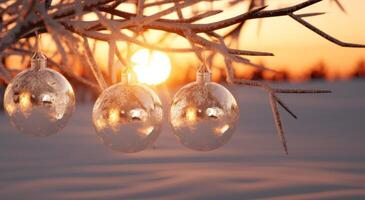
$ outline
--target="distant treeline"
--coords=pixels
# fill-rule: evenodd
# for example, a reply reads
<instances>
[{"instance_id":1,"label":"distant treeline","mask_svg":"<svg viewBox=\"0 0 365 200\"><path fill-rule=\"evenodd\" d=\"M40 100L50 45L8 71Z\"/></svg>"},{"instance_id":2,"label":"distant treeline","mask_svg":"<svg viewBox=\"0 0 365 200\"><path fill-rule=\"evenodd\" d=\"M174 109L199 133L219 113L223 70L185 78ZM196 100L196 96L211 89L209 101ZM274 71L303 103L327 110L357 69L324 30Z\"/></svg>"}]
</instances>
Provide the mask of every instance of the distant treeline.
<instances>
[{"instance_id":1,"label":"distant treeline","mask_svg":"<svg viewBox=\"0 0 365 200\"><path fill-rule=\"evenodd\" d=\"M347 79L347 80L363 78L365 79L365 60L360 60L356 65L355 69L351 72L345 75L343 74L335 74L330 72L329 69L330 67L325 63L321 61L314 65L304 72L299 75L295 74L292 74L285 70L282 70L275 73L275 72L262 71L257 69L253 69L250 71L243 73L239 73L241 74L236 73L236 78L243 78L249 80L256 80L279 81L303 81L301 82L316 80L342 80ZM219 77L214 77L215 81L219 81L223 82L225 79L224 73L225 75L224 69L220 69L222 72L218 73L222 75ZM193 79L195 76L187 76L187 79Z\"/></svg>"},{"instance_id":2,"label":"distant treeline","mask_svg":"<svg viewBox=\"0 0 365 200\"><path fill-rule=\"evenodd\" d=\"M303 73L299 75L292 75L288 72L284 70L277 73L261 71L259 70L254 70L250 73L241 77L239 78L244 78L252 80L258 80L281 81L300 81L323 80L335 80L352 79L365 78L365 60L360 60L357 64L354 70L350 73L344 76L345 75L331 73L328 71L329 67L325 62L320 62L310 67L308 71Z\"/></svg>"}]
</instances>

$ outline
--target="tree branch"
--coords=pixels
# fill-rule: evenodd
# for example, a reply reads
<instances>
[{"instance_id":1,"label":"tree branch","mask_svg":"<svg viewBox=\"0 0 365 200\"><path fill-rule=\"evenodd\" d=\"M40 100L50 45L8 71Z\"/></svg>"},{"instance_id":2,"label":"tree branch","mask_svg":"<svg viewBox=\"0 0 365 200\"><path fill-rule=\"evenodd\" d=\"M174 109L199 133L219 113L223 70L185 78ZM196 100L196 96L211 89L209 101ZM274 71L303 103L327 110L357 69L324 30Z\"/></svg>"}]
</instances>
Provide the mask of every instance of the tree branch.
<instances>
[{"instance_id":1,"label":"tree branch","mask_svg":"<svg viewBox=\"0 0 365 200\"><path fill-rule=\"evenodd\" d=\"M309 23L301 18L293 14L289 14L290 17L301 24L319 35L328 40L340 46L344 47L361 48L365 48L365 45L359 44L349 43L341 41L327 34Z\"/></svg>"}]
</instances>

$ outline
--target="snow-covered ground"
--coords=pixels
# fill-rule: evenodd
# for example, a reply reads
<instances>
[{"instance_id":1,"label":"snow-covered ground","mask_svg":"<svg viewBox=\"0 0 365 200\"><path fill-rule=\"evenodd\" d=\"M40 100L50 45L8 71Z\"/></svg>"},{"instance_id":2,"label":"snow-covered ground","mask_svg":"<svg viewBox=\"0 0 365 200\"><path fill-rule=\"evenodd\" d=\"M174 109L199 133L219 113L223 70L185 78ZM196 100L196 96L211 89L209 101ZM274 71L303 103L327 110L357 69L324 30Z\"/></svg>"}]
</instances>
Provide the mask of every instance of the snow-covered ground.
<instances>
[{"instance_id":1,"label":"snow-covered ground","mask_svg":"<svg viewBox=\"0 0 365 200\"><path fill-rule=\"evenodd\" d=\"M122 154L113 152L102 145L96 137L91 121L91 104L79 105L70 123L60 134L46 138L31 138L18 133L10 125L3 113L0 114L0 200L33 199L146 199L365 199L365 81L326 83L320 82L290 85L282 84L276 85L281 87L320 88L332 89L334 94L310 95L280 95L298 115L300 119L294 120L282 110L282 116L288 140L289 156L284 154L276 134L267 96L264 92L256 89L239 87L232 88L239 99L241 112L240 121L237 131L229 143L216 151L208 152L196 152L185 148L178 143L167 123L156 144L157 148L134 154ZM165 108L168 108L168 98L164 95ZM160 91L161 95L167 92Z\"/></svg>"}]
</instances>

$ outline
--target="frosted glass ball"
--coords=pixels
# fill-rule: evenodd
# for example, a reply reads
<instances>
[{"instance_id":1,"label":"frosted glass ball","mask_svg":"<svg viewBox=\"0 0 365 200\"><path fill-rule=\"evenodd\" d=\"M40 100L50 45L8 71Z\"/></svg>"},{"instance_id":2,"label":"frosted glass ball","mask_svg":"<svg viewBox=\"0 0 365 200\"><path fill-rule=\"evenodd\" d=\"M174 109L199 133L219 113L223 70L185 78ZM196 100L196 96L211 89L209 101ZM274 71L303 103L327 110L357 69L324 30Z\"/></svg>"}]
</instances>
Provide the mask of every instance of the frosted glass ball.
<instances>
[{"instance_id":1,"label":"frosted glass ball","mask_svg":"<svg viewBox=\"0 0 365 200\"><path fill-rule=\"evenodd\" d=\"M93 110L93 123L99 137L107 147L113 150L125 153L132 153L141 151L147 148L153 144L162 130L163 111L161 101L154 91L145 86L138 84L129 84L119 83L107 88L99 97L95 103Z\"/></svg>"},{"instance_id":2,"label":"frosted glass ball","mask_svg":"<svg viewBox=\"0 0 365 200\"><path fill-rule=\"evenodd\" d=\"M4 97L4 107L6 112L9 117L12 124L21 132L28 135L41 137L53 135L65 127L73 112L75 107L75 97L72 87L65 77L56 71L43 67L45 68L32 68L19 73L11 82L6 89Z\"/></svg>"},{"instance_id":3,"label":"frosted glass ball","mask_svg":"<svg viewBox=\"0 0 365 200\"><path fill-rule=\"evenodd\" d=\"M206 82L194 82L185 86L179 90L173 99L170 111L170 123L174 133L182 144L186 147L194 150L203 151L208 151L216 149L228 142L234 132L235 126L239 118L239 108L234 97L226 88L219 84L210 81Z\"/></svg>"}]
</instances>

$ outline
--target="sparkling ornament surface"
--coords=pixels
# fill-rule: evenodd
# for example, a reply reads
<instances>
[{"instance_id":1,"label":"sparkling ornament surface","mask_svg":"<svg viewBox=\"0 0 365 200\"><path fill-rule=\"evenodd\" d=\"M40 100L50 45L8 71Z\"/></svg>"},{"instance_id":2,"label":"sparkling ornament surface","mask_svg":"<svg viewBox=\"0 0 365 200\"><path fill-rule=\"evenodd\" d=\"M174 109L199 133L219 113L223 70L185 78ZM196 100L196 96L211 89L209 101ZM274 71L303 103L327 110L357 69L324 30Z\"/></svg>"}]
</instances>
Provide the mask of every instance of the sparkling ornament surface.
<instances>
[{"instance_id":1,"label":"sparkling ornament surface","mask_svg":"<svg viewBox=\"0 0 365 200\"><path fill-rule=\"evenodd\" d=\"M13 79L6 89L4 97L4 107L6 112L9 117L12 124L21 132L28 135L43 137L51 135L56 133L64 127L73 113L75 105L75 98L73 90L70 84L63 75L51 69L46 68L46 59L43 54L37 51L32 58L32 64L31 68L20 73Z\"/></svg>"},{"instance_id":2,"label":"sparkling ornament surface","mask_svg":"<svg viewBox=\"0 0 365 200\"><path fill-rule=\"evenodd\" d=\"M161 101L154 91L145 86L138 84L118 83L108 88L100 95L95 104L93 110L93 123L96 129L98 137L100 138L107 147L113 150L126 153L132 153L141 151L147 148L154 143L161 131L163 116L163 111Z\"/></svg>"},{"instance_id":3,"label":"sparkling ornament surface","mask_svg":"<svg viewBox=\"0 0 365 200\"><path fill-rule=\"evenodd\" d=\"M207 71L203 73L198 73L196 82L193 82L185 86L178 91L173 100L170 110L170 123L176 136L184 146L194 150L204 151L208 151L216 149L228 142L234 132L235 126L239 117L239 108L234 97L226 88L219 84L210 81L210 75Z\"/></svg>"}]
</instances>

